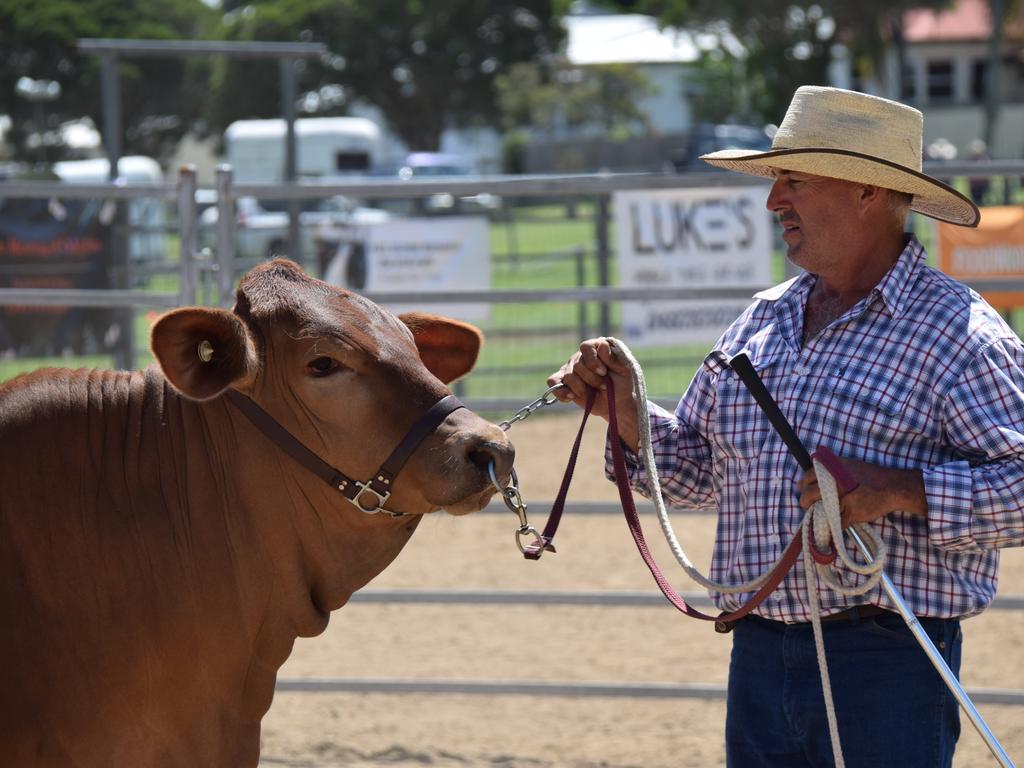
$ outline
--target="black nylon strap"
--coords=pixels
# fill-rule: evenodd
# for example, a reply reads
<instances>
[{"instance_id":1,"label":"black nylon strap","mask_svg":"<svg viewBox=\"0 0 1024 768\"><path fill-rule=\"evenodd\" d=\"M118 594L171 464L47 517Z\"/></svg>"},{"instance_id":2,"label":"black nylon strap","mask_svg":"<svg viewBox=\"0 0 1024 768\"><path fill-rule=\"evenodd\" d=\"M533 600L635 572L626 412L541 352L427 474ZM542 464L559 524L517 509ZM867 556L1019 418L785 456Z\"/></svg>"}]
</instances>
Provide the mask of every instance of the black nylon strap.
<instances>
[{"instance_id":1,"label":"black nylon strap","mask_svg":"<svg viewBox=\"0 0 1024 768\"><path fill-rule=\"evenodd\" d=\"M354 485L350 478L324 461L290 433L268 413L248 397L233 389L226 390L227 397L256 426L271 440L298 462L332 486L337 487L343 483L349 486Z\"/></svg>"},{"instance_id":2,"label":"black nylon strap","mask_svg":"<svg viewBox=\"0 0 1024 768\"><path fill-rule=\"evenodd\" d=\"M382 465L368 485L378 493L389 492L392 483L411 455L421 442L443 422L450 413L465 407L455 395L448 395L436 403L417 421Z\"/></svg>"},{"instance_id":3,"label":"black nylon strap","mask_svg":"<svg viewBox=\"0 0 1024 768\"><path fill-rule=\"evenodd\" d=\"M801 467L806 471L813 467L811 458L802 442L774 399L767 389L747 355L741 352L730 359L728 364L736 373L748 390Z\"/></svg>"}]
</instances>

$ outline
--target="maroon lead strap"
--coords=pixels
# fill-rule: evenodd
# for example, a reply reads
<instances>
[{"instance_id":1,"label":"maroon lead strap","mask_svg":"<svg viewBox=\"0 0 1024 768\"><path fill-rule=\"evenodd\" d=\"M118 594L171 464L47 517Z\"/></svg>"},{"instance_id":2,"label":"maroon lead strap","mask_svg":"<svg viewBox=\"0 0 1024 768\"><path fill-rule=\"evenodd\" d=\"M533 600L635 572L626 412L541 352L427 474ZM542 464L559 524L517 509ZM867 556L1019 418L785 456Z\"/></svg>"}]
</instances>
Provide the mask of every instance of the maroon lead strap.
<instances>
[{"instance_id":1,"label":"maroon lead strap","mask_svg":"<svg viewBox=\"0 0 1024 768\"><path fill-rule=\"evenodd\" d=\"M541 536L543 547L538 541L526 547L523 551L524 558L538 561L544 550L555 551L552 541L557 531L565 505L569 488L577 461L582 439L587 422L594 405L597 391L588 387L582 420L572 448L565 472L558 493L550 511L548 520Z\"/></svg>"},{"instance_id":2,"label":"maroon lead strap","mask_svg":"<svg viewBox=\"0 0 1024 768\"><path fill-rule=\"evenodd\" d=\"M802 548L801 536L794 536L770 574L767 580L753 596L737 610L715 616L705 614L688 605L669 583L662 573L648 547L628 481L624 450L618 435L618 426L613 381L608 377L605 381L609 413L608 439L611 446L616 483L625 518L637 548L662 593L677 610L693 618L715 622L716 631L728 632L734 622L750 613L774 590L797 561ZM588 387L583 418L569 460L561 486L543 533L545 548L550 548L564 509L566 496L577 461L582 435L596 398L596 390ZM529 559L539 559L539 545L533 544L523 554Z\"/></svg>"}]
</instances>

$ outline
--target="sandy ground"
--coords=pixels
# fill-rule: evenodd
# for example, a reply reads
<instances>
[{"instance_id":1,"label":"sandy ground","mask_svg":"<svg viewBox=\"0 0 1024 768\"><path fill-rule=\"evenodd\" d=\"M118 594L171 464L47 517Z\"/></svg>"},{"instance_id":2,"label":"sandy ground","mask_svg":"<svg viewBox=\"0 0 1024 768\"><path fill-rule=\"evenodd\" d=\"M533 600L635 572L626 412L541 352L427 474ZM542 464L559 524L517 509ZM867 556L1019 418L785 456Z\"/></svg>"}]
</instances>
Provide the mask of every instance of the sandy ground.
<instances>
[{"instance_id":1,"label":"sandy ground","mask_svg":"<svg viewBox=\"0 0 1024 768\"><path fill-rule=\"evenodd\" d=\"M263 766L489 768L703 768L723 765L724 702L706 700L512 695L278 693L263 725ZM725 683L731 639L677 613L668 604L647 608L520 606L381 605L355 603L335 613L324 635L299 641L280 678L338 677L621 682ZM559 531L559 552L538 562L524 562L513 544L514 516L485 514L456 519L442 515L426 520L399 559L369 587L547 590L656 590L620 515L573 515L570 507ZM970 688L1024 688L1024 623L1019 612L991 611L965 623L964 685ZM512 430L524 499L539 502L553 499L578 422L576 415L541 416L516 425ZM570 500L615 500L614 487L603 479L602 429L595 423L587 435ZM1014 760L1024 764L1024 707L978 706ZM711 516L679 515L675 528L690 556L705 568L714 529ZM965 720L955 765L959 768L995 765L982 740ZM673 561L652 518L647 535L660 562L679 590L696 590ZM1004 556L1001 593L1024 594L1024 551L1010 550Z\"/></svg>"}]
</instances>

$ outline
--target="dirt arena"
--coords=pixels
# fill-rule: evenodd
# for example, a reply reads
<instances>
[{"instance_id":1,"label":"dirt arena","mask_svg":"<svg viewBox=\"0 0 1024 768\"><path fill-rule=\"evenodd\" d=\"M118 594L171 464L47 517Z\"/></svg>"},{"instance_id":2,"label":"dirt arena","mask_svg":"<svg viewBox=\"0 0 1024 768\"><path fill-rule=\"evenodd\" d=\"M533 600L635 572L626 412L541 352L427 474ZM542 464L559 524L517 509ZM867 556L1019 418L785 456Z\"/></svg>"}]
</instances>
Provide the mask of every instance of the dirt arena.
<instances>
[{"instance_id":1,"label":"dirt arena","mask_svg":"<svg viewBox=\"0 0 1024 768\"><path fill-rule=\"evenodd\" d=\"M615 698L508 695L278 693L264 722L262 766L488 768L700 768L723 766L724 702L683 699ZM336 677L641 682L725 683L730 640L706 624L683 617L667 604L649 608L399 605L353 604L335 613L323 636L299 641L280 678ZM573 515L570 506L558 536L559 553L536 562L525 562L514 545L513 515L438 516L425 520L404 553L369 587L546 590L656 590L620 515ZM1019 612L991 611L965 623L964 683L967 688L1024 688L1024 622ZM553 499L579 421L575 415L536 416L512 429L524 499L539 501ZM570 500L615 500L615 488L602 477L603 422L590 426ZM1024 764L1024 707L984 705L978 707L1011 756ZM714 529L712 516L677 516L675 528L690 556L704 569ZM997 764L966 719L955 766L972 768ZM1024 552L1012 549L1004 554L1001 588L1003 594L1024 594ZM647 532L658 559L679 590L696 590L675 564L652 517Z\"/></svg>"}]
</instances>

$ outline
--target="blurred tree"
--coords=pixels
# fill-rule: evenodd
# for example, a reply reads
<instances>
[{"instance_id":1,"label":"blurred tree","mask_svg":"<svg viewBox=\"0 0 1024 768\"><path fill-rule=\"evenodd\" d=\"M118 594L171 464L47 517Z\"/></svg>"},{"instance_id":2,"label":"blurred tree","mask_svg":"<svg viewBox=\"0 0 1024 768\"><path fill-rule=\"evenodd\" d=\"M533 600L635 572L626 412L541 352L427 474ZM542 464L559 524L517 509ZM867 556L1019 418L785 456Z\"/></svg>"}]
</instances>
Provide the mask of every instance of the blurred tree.
<instances>
[{"instance_id":1,"label":"blurred tree","mask_svg":"<svg viewBox=\"0 0 1024 768\"><path fill-rule=\"evenodd\" d=\"M15 93L15 82L24 76L37 80L55 80L61 84L61 97L46 107L50 128L62 121L88 116L101 127L100 59L78 53L74 44L79 37L162 39L197 38L207 34L219 15L199 0L0 0L0 112L12 115L18 157L27 157L21 143L26 134L34 130L32 105ZM122 60L120 69L125 137L124 152L160 156L204 114L206 67L200 60L137 58Z\"/></svg>"},{"instance_id":2,"label":"blurred tree","mask_svg":"<svg viewBox=\"0 0 1024 768\"><path fill-rule=\"evenodd\" d=\"M323 42L333 52L303 70L299 84L310 94L322 94L325 86L341 86L349 101L360 98L380 108L393 131L413 150L437 150L444 127L496 123L494 78L513 64L550 56L557 51L564 35L560 21L569 0L524 0L508 4L482 0L451 0L442 4L415 0L262 0L232 9L225 17L227 37L238 40L299 40ZM238 118L279 116L280 112L277 67L257 67L250 63L225 62L218 67L213 84L215 109L211 117L219 129ZM342 112L346 106L336 98L322 114ZM271 87L252 87L272 83Z\"/></svg>"},{"instance_id":3,"label":"blurred tree","mask_svg":"<svg viewBox=\"0 0 1024 768\"><path fill-rule=\"evenodd\" d=\"M497 76L495 83L503 125L507 128L536 128L553 138L562 124L571 128L590 124L599 127L605 135L613 137L625 136L649 130L647 115L637 105L637 98L655 93L655 87L648 76L636 66L627 64L609 64L575 68L562 63L551 66L537 62L524 62L512 66Z\"/></svg>"},{"instance_id":4,"label":"blurred tree","mask_svg":"<svg viewBox=\"0 0 1024 768\"><path fill-rule=\"evenodd\" d=\"M815 2L795 2L791 0L760 0L756 4L738 0L605 0L607 6L656 16L663 25L734 36L746 52L731 51L724 43L705 52L702 71L693 83L696 112L707 119L723 115L754 122L779 122L795 89L802 84L829 84L828 69L836 46L843 45L866 73L877 67L904 11L910 8L949 8L953 0L819 0ZM730 84L732 90L722 92L722 84Z\"/></svg>"},{"instance_id":5,"label":"blurred tree","mask_svg":"<svg viewBox=\"0 0 1024 768\"><path fill-rule=\"evenodd\" d=\"M577 119L583 122L592 122L601 126L606 134L613 137L631 135L638 128L646 132L650 130L648 115L638 106L638 99L656 94L658 89L648 75L634 64L616 63L584 67L581 87L575 90L574 96L577 112Z\"/></svg>"}]
</instances>

